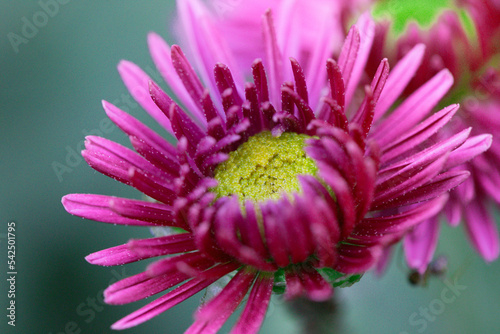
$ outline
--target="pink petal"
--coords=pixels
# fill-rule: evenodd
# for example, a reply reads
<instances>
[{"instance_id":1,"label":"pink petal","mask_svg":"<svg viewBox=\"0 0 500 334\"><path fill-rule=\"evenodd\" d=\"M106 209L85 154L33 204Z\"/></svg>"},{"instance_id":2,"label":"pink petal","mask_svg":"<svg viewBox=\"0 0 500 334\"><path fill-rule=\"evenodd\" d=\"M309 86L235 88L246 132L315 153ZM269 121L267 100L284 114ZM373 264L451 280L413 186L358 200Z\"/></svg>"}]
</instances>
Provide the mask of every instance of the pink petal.
<instances>
[{"instance_id":1,"label":"pink petal","mask_svg":"<svg viewBox=\"0 0 500 334\"><path fill-rule=\"evenodd\" d=\"M500 249L498 231L495 222L486 208L483 203L477 200L470 203L464 211L465 217L465 225L467 233L474 247L482 256L487 261L492 261L498 258Z\"/></svg>"},{"instance_id":2,"label":"pink petal","mask_svg":"<svg viewBox=\"0 0 500 334\"><path fill-rule=\"evenodd\" d=\"M119 305L128 303L143 299L170 288L180 283L189 278L189 276L179 272L152 278L147 273L142 273L126 278L115 283L108 287L104 292L105 302L109 304Z\"/></svg>"},{"instance_id":3,"label":"pink petal","mask_svg":"<svg viewBox=\"0 0 500 334\"><path fill-rule=\"evenodd\" d=\"M195 294L207 287L221 277L236 269L238 265L231 264L217 266L208 270L210 279L200 278L195 278L171 291L154 301L132 313L113 324L111 328L117 330L125 329L136 326L166 311L176 305L186 300Z\"/></svg>"},{"instance_id":4,"label":"pink petal","mask_svg":"<svg viewBox=\"0 0 500 334\"><path fill-rule=\"evenodd\" d=\"M362 239L368 244L376 243L377 241L382 239L389 234L399 234L403 233L419 223L437 214L443 207L447 199L447 196L441 196L437 198L423 203L403 212L389 216L385 216L370 218L366 218L357 224L353 233L353 238L361 240L357 242L360 243Z\"/></svg>"},{"instance_id":5,"label":"pink petal","mask_svg":"<svg viewBox=\"0 0 500 334\"><path fill-rule=\"evenodd\" d=\"M192 54L198 55L193 58L204 82L209 88L211 92L217 92L216 85L213 75L213 69L216 63L221 62L226 64L239 74L238 68L230 50L224 38L220 38L220 33L216 28L215 22L213 22L203 2L196 0L187 0L178 3L178 8L179 16L183 25L183 31L187 38L185 38L189 43L190 50ZM238 83L243 81L243 78L238 78ZM221 102L218 96L217 97L217 103Z\"/></svg>"},{"instance_id":6,"label":"pink petal","mask_svg":"<svg viewBox=\"0 0 500 334\"><path fill-rule=\"evenodd\" d=\"M113 247L93 253L85 257L86 261L92 264L97 265L108 266L121 265L138 261L143 259L143 257L138 256L129 250L126 245L122 245Z\"/></svg>"},{"instance_id":7,"label":"pink petal","mask_svg":"<svg viewBox=\"0 0 500 334\"><path fill-rule=\"evenodd\" d=\"M115 199L115 197L99 195L83 194L70 194L62 197L62 203L66 210L71 214L85 218L107 223L118 224L141 226L154 226L154 224L150 222L124 217L118 214L111 209L109 204L111 200Z\"/></svg>"},{"instance_id":8,"label":"pink petal","mask_svg":"<svg viewBox=\"0 0 500 334\"><path fill-rule=\"evenodd\" d=\"M156 66L174 93L174 94L181 102L199 121L203 122L204 118L202 112L192 99L183 84L181 80L177 74L172 62L170 47L160 36L154 33L150 33L148 36L148 43L151 55Z\"/></svg>"},{"instance_id":9,"label":"pink petal","mask_svg":"<svg viewBox=\"0 0 500 334\"><path fill-rule=\"evenodd\" d=\"M269 84L271 101L274 106L279 106L280 96L280 87L283 81L283 65L282 58L277 41L273 18L270 10L268 9L262 19L266 55L265 64L267 69L269 70L268 79Z\"/></svg>"},{"instance_id":10,"label":"pink petal","mask_svg":"<svg viewBox=\"0 0 500 334\"><path fill-rule=\"evenodd\" d=\"M372 206L376 206L384 202L403 195L424 185L435 177L440 173L447 158L447 154L437 159L426 166L422 166L418 164L414 164L417 166L410 165L394 175L393 177L382 183L377 185L377 189L373 201Z\"/></svg>"},{"instance_id":11,"label":"pink petal","mask_svg":"<svg viewBox=\"0 0 500 334\"><path fill-rule=\"evenodd\" d=\"M149 95L149 83L152 79L136 65L128 61L122 60L118 66L118 70L123 80L129 91L136 101L160 124L169 132L172 133L172 129L169 121L152 101Z\"/></svg>"},{"instance_id":12,"label":"pink petal","mask_svg":"<svg viewBox=\"0 0 500 334\"><path fill-rule=\"evenodd\" d=\"M416 72L422 61L425 49L425 44L417 44L402 59L398 61L396 65L389 74L385 87L381 94L375 110L374 121L376 121L384 115L402 93Z\"/></svg>"},{"instance_id":13,"label":"pink petal","mask_svg":"<svg viewBox=\"0 0 500 334\"><path fill-rule=\"evenodd\" d=\"M343 77L344 83L344 87L350 87L353 85L350 85L351 75L356 61L360 47L360 34L358 29L356 25L353 25L350 29L341 50L338 60L338 65ZM356 87L358 83L356 81L355 85ZM346 103L345 105L347 106L350 104Z\"/></svg>"},{"instance_id":14,"label":"pink petal","mask_svg":"<svg viewBox=\"0 0 500 334\"><path fill-rule=\"evenodd\" d=\"M450 72L446 69L441 71L412 94L408 98L374 129L373 138L377 140L380 146L384 149L395 141L399 137L407 132L428 114L431 110L442 98L449 90L453 83L453 78Z\"/></svg>"},{"instance_id":15,"label":"pink petal","mask_svg":"<svg viewBox=\"0 0 500 334\"><path fill-rule=\"evenodd\" d=\"M381 249L378 247L360 247L353 245L341 244L338 250L338 261L334 268L336 270L343 273L349 274L362 273L371 268L381 255Z\"/></svg>"},{"instance_id":16,"label":"pink petal","mask_svg":"<svg viewBox=\"0 0 500 334\"><path fill-rule=\"evenodd\" d=\"M200 270L206 269L205 267L209 266L214 263L202 253L197 251L193 252L185 253L172 257L168 257L154 262L147 267L146 273L151 277L161 276L178 272L181 272L189 276L194 276L198 274Z\"/></svg>"},{"instance_id":17,"label":"pink petal","mask_svg":"<svg viewBox=\"0 0 500 334\"><path fill-rule=\"evenodd\" d=\"M484 134L469 138L465 143L451 153L445 166L446 169L452 168L466 162L489 149L492 143L492 135Z\"/></svg>"},{"instance_id":18,"label":"pink petal","mask_svg":"<svg viewBox=\"0 0 500 334\"><path fill-rule=\"evenodd\" d=\"M404 239L404 248L407 262L410 268L417 269L420 274L424 274L433 257L437 245L439 233L439 220L438 216L435 216L431 218L414 227L414 228Z\"/></svg>"},{"instance_id":19,"label":"pink petal","mask_svg":"<svg viewBox=\"0 0 500 334\"><path fill-rule=\"evenodd\" d=\"M130 115L111 104L105 101L102 101L103 108L110 119L123 131L130 136L134 136L144 141L155 149L171 159L175 162L177 161L177 149L163 138Z\"/></svg>"},{"instance_id":20,"label":"pink petal","mask_svg":"<svg viewBox=\"0 0 500 334\"><path fill-rule=\"evenodd\" d=\"M450 121L450 120L457 111L459 106L457 105L451 105L434 114L415 127L391 142L383 148L384 153L382 157L383 160L388 161L404 153L420 144L436 133L441 128ZM395 126L400 128L402 126Z\"/></svg>"},{"instance_id":21,"label":"pink petal","mask_svg":"<svg viewBox=\"0 0 500 334\"><path fill-rule=\"evenodd\" d=\"M270 274L260 273L255 283L250 294L244 310L235 326L233 328L231 332L233 334L252 334L257 333L266 315L266 311L270 300L273 284L273 278Z\"/></svg>"},{"instance_id":22,"label":"pink petal","mask_svg":"<svg viewBox=\"0 0 500 334\"><path fill-rule=\"evenodd\" d=\"M240 303L248 291L256 276L256 272L249 272L242 268L231 280L228 284L219 294L209 301L196 313L195 317L197 321L209 322L212 321L222 314L232 313Z\"/></svg>"},{"instance_id":23,"label":"pink petal","mask_svg":"<svg viewBox=\"0 0 500 334\"><path fill-rule=\"evenodd\" d=\"M349 106L355 91L358 86L360 80L364 70L372 45L375 32L375 22L371 18L369 13L365 13L357 20L356 25L359 30L359 34L360 38L359 43L359 50L357 53L350 77L350 79L345 83L346 91L345 102L347 107ZM339 59L339 65L340 63L340 57Z\"/></svg>"},{"instance_id":24,"label":"pink petal","mask_svg":"<svg viewBox=\"0 0 500 334\"><path fill-rule=\"evenodd\" d=\"M138 240L132 239L126 245L129 250L138 256L151 257L174 254L193 251L197 249L192 233L182 233L154 238Z\"/></svg>"},{"instance_id":25,"label":"pink petal","mask_svg":"<svg viewBox=\"0 0 500 334\"><path fill-rule=\"evenodd\" d=\"M458 171L452 170L438 175L429 182L415 189L400 196L395 197L388 201L380 203L373 203L371 209L374 210L389 209L422 202L435 198L451 190L460 185L469 178L471 172L465 171Z\"/></svg>"},{"instance_id":26,"label":"pink petal","mask_svg":"<svg viewBox=\"0 0 500 334\"><path fill-rule=\"evenodd\" d=\"M457 148L462 146L467 139L470 133L471 128L468 128L451 137L419 151L405 159L381 169L378 174L377 182L380 183L391 177L399 170L406 168L412 164L419 164L413 166L418 167L424 166L449 152L454 152L449 154L449 156L454 155ZM449 169L450 156L445 165L445 169Z\"/></svg>"}]
</instances>

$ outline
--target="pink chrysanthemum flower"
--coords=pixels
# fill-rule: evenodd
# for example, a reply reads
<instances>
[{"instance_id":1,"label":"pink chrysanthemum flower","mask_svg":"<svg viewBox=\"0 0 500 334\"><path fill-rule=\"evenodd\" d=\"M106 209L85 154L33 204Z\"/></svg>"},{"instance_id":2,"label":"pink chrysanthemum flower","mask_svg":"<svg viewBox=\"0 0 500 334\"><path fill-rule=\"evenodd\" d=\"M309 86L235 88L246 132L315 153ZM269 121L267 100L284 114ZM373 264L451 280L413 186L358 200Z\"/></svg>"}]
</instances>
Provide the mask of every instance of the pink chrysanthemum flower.
<instances>
[{"instance_id":1,"label":"pink chrysanthemum flower","mask_svg":"<svg viewBox=\"0 0 500 334\"><path fill-rule=\"evenodd\" d=\"M410 24L405 34L397 39L395 46L387 50L383 48L384 42L388 35L388 25L384 23L377 26L376 31L375 44L370 57L371 74L375 72L376 60L385 55L395 61L402 58L416 45L423 43L426 47L422 68L412 80L403 95L411 94L422 84L444 68L449 69L457 81L452 85L447 100L462 101L462 107L455 120L446 130L451 134L472 126L473 135L493 133L492 148L487 152L459 168L471 171L472 177L452 192L444 211L448 223L452 226L457 226L463 218L467 235L473 246L486 261L492 261L499 257L500 249L499 237L492 209L500 207L500 108L500 72L498 65L500 38L500 5L490 0L467 0L461 2L471 14L478 39L471 41L455 11L446 11L440 15L436 23L428 29L423 29L414 24ZM408 265L421 273L425 272L434 255L439 237L439 216L435 216L416 227L405 239L404 247Z\"/></svg>"},{"instance_id":2,"label":"pink chrysanthemum flower","mask_svg":"<svg viewBox=\"0 0 500 334\"><path fill-rule=\"evenodd\" d=\"M216 27L196 16L197 11L204 10L197 1L180 1L181 21L190 32L187 36L197 73L179 46L169 47L156 33L149 36L151 54L158 68L185 109L165 93L137 66L129 62L120 62L119 71L134 98L179 141L174 146L131 116L107 102L102 102L106 113L128 135L135 151L100 137L89 136L82 154L91 167L100 172L137 189L155 201L146 201L99 195L73 194L63 197L63 204L68 212L84 218L117 224L173 227L173 234L142 240L136 240L91 254L86 258L90 263L107 266L124 264L153 257L167 256L151 264L146 271L113 284L105 290L105 302L112 304L130 303L176 287L157 299L115 323L112 328L123 329L137 325L165 311L226 276L230 282L195 313L195 321L186 333L212 333L218 330L248 294L248 299L232 333L256 333L263 321L273 288L284 290L285 297L305 296L317 302L331 298L334 286L350 284L377 261L381 248L397 241L411 228L440 211L446 200L442 195L465 180L470 173L454 168L487 149L491 138L484 136L468 139L470 128L437 142L430 138L452 118L459 105L452 105L426 118L453 80L448 70L442 71L397 107L389 117L384 116L417 70L423 55L423 46L417 46L389 72L388 61L383 59L372 81L363 87L361 79L373 36L374 24L366 14L350 30L337 60L329 59L322 47L312 48L308 72L295 58L288 59L280 51L270 10L263 14L264 55L251 66L252 81L243 81L244 73L217 61L230 61L232 56ZM314 92L309 89L311 83L321 82ZM324 32L322 42L328 43L330 37ZM290 35L290 42L302 43Z\"/></svg>"}]
</instances>

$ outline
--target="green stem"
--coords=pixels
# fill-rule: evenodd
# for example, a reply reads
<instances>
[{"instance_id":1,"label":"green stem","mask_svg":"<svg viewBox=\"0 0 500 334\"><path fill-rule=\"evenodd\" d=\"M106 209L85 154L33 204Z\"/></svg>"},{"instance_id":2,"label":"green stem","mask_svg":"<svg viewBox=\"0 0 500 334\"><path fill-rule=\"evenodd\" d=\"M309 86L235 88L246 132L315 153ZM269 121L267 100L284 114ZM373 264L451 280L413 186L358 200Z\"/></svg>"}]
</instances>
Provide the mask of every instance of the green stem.
<instances>
[{"instance_id":1,"label":"green stem","mask_svg":"<svg viewBox=\"0 0 500 334\"><path fill-rule=\"evenodd\" d=\"M290 310L294 315L298 316L301 320L302 329L301 333L308 334L317 334L340 333L345 332L343 331L342 316L342 312L337 302L334 298L324 302L315 302L305 298L298 298L287 303Z\"/></svg>"}]
</instances>

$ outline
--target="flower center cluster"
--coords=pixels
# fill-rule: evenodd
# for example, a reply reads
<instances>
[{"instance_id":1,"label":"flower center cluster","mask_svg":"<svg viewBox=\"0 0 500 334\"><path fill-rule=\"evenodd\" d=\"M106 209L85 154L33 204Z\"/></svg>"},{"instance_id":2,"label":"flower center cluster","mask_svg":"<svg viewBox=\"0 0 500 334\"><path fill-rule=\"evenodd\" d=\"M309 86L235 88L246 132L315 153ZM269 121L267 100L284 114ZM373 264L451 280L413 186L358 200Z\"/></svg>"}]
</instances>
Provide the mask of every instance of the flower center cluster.
<instances>
[{"instance_id":1,"label":"flower center cluster","mask_svg":"<svg viewBox=\"0 0 500 334\"><path fill-rule=\"evenodd\" d=\"M278 137L273 137L270 132L266 131L253 136L236 150L230 153L228 160L220 164L215 170L215 179L220 183L213 191L220 197L236 194L241 202L247 199L258 201L263 201L271 199L278 199L282 193L291 193L300 191L297 175L303 174L316 175L317 167L314 161L304 153L304 141L310 137L306 135L286 132Z\"/></svg>"}]
</instances>

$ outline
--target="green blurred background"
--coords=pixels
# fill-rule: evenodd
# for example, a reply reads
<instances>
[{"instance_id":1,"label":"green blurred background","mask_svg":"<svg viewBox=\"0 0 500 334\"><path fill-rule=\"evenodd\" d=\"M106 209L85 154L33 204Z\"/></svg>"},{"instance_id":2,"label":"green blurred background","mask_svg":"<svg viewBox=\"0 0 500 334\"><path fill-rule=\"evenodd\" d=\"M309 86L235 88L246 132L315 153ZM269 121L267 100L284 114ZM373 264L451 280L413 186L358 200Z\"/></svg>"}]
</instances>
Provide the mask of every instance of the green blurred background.
<instances>
[{"instance_id":1,"label":"green blurred background","mask_svg":"<svg viewBox=\"0 0 500 334\"><path fill-rule=\"evenodd\" d=\"M101 302L102 290L113 280L140 272L146 265L142 263L113 268L92 266L83 259L89 253L126 242L131 238L150 237L149 231L141 228L109 225L80 219L66 213L59 200L63 195L74 192L107 194L138 198L140 194L95 172L76 156L85 134L98 133L106 119L100 101L105 99L125 108L128 94L115 68L120 59L128 59L144 67L154 67L147 50L146 36L149 31L156 31L170 42L174 41L169 32L169 20L176 11L173 1L152 0L148 1L112 0L88 3L81 1L68 1L41 27L15 51L8 37L10 32L21 36L25 19L31 23L41 9L38 1L2 1L0 5L0 176L0 250L0 333L111 333L109 325L153 299L123 306L108 306ZM398 251L388 272L380 279L369 273L356 286L336 292L344 324L337 333L498 333L500 326L500 263L485 264L470 248L463 234L462 227L455 229L444 227L438 252L449 258L448 280L453 281L453 273L458 276L457 282L466 287L455 300L448 304L440 303L442 290L447 286L438 278L431 279L426 287L412 287L407 282L408 272ZM192 314L199 302L198 295L158 317L125 333L182 333L192 321ZM7 325L7 244L6 240L7 224L10 220L16 222L17 279L16 284L16 328ZM276 298L272 302L261 333L300 333L300 321ZM161 133L165 133L137 106L131 106L129 112ZM105 137L126 144L126 137L116 127L106 128ZM412 318L412 314L430 306L440 312L427 320L418 314ZM69 166L69 170L58 176L53 168L54 162Z\"/></svg>"}]
</instances>

